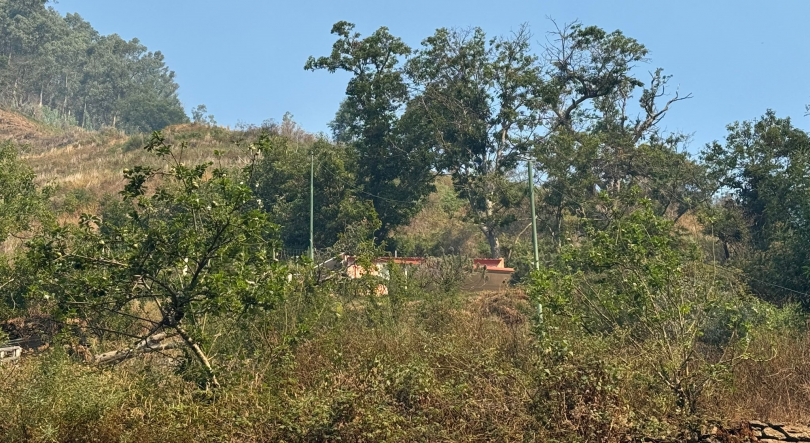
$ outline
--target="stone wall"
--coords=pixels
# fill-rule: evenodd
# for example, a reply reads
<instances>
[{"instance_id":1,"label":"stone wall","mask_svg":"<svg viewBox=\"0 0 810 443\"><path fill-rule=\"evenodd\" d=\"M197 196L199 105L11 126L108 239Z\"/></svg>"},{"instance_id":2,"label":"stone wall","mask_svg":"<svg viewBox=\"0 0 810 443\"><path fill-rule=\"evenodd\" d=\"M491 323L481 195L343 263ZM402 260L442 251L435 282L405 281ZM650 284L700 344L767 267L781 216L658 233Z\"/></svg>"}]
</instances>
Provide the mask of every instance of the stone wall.
<instances>
[{"instance_id":1,"label":"stone wall","mask_svg":"<svg viewBox=\"0 0 810 443\"><path fill-rule=\"evenodd\" d=\"M741 423L740 426L728 430L724 429L715 428L700 440L704 443L732 443L755 442L769 442L773 443L784 442L810 442L810 426L798 425L792 425L776 422L766 422L753 420Z\"/></svg>"}]
</instances>

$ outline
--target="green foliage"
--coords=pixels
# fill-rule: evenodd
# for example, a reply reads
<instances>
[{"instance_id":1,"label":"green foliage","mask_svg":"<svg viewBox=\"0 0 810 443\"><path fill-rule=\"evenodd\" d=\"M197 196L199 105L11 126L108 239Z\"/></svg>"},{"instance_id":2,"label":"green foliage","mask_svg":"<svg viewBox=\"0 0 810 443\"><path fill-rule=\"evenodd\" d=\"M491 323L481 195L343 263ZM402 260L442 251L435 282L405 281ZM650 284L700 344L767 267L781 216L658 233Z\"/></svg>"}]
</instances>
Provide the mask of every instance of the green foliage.
<instances>
[{"instance_id":1,"label":"green foliage","mask_svg":"<svg viewBox=\"0 0 810 443\"><path fill-rule=\"evenodd\" d=\"M176 97L167 98L151 90L142 90L131 94L117 103L118 113L122 121L121 127L130 132L148 132L162 129L173 124L186 122L188 119L185 113Z\"/></svg>"},{"instance_id":2,"label":"green foliage","mask_svg":"<svg viewBox=\"0 0 810 443\"><path fill-rule=\"evenodd\" d=\"M531 35L525 26L512 37L488 40L480 28L470 32L441 29L423 42L423 47L408 64L406 70L420 92L410 100L406 121L413 121L411 129L436 144L436 169L451 174L457 194L468 203L470 217L488 238L491 257L502 257L497 234L512 221L507 211L526 195L509 180L520 159L532 146L532 135L540 123L541 112L538 91L542 84L542 75L537 56L530 53Z\"/></svg>"},{"instance_id":3,"label":"green foliage","mask_svg":"<svg viewBox=\"0 0 810 443\"><path fill-rule=\"evenodd\" d=\"M32 373L8 375L20 386L13 395L7 395L0 399L0 409L5 421L0 427L3 431L0 441L28 441L37 442L60 441L97 441L115 439L108 429L97 429L96 423L115 413L128 394L117 388L114 382L116 377L113 373L95 374L71 361L61 349L38 360L39 365Z\"/></svg>"},{"instance_id":4,"label":"green foliage","mask_svg":"<svg viewBox=\"0 0 810 443\"><path fill-rule=\"evenodd\" d=\"M436 192L429 195L418 215L413 218L408 226L398 228L388 242L389 250L397 251L400 256L438 257L447 254L455 254L471 256L477 256L478 243L485 242L478 228L468 223L464 216L465 202L457 197L450 178L446 176L437 177L435 182Z\"/></svg>"},{"instance_id":5,"label":"green foliage","mask_svg":"<svg viewBox=\"0 0 810 443\"><path fill-rule=\"evenodd\" d=\"M137 133L132 135L126 140L122 146L123 152L129 152L141 149L141 148L147 144L148 140L148 134L141 133Z\"/></svg>"},{"instance_id":6,"label":"green foliage","mask_svg":"<svg viewBox=\"0 0 810 443\"><path fill-rule=\"evenodd\" d=\"M544 350L544 368L538 370L534 375L538 388L532 399L530 409L543 427L549 430L549 441L560 442L566 441L577 442L620 440L624 435L631 434L640 423L635 423L630 399L623 396L622 388L626 383L626 373L603 358L601 354L582 345L575 353L563 340Z\"/></svg>"},{"instance_id":7,"label":"green foliage","mask_svg":"<svg viewBox=\"0 0 810 443\"><path fill-rule=\"evenodd\" d=\"M724 144L717 142L707 145L702 154L703 160L722 191L730 192L730 198L716 208L719 213L712 221L716 224L717 237L726 245L749 238L753 254L740 257L741 265L749 274L751 286L759 293L772 300L798 300L807 307L810 302L805 294L810 290L810 280L807 265L810 255L810 196L807 191L810 187L810 135L792 125L790 119L777 118L774 112L770 111L756 121L738 122L728 126L729 133Z\"/></svg>"},{"instance_id":8,"label":"green foliage","mask_svg":"<svg viewBox=\"0 0 810 443\"><path fill-rule=\"evenodd\" d=\"M255 144L263 153L261 161L256 166L253 182L256 195L261 199L262 206L281 227L281 238L286 247L305 249L309 247L310 177L312 162L315 161L315 248L325 249L333 246L338 241L340 234L365 220L374 223L378 219L371 202L365 200L355 191L356 167L350 152L342 146L335 146L323 139L311 143L297 143L284 135L262 132Z\"/></svg>"},{"instance_id":9,"label":"green foliage","mask_svg":"<svg viewBox=\"0 0 810 443\"><path fill-rule=\"evenodd\" d=\"M545 316L539 326L540 336L550 340L557 328L574 328L633 353L637 362L673 393L680 413L693 414L702 390L731 368L744 354L754 322L748 308L750 300L735 278L719 274L715 268L703 263L695 247L673 229L672 222L656 216L649 200L636 198L636 189L617 202L603 195L604 216L587 224L584 237L565 249L556 268L535 272L532 286L533 297L550 316Z\"/></svg>"},{"instance_id":10,"label":"green foliage","mask_svg":"<svg viewBox=\"0 0 810 443\"><path fill-rule=\"evenodd\" d=\"M210 126L216 126L216 122L213 114L205 115L208 111L206 105L200 104L192 110L192 122L196 124L200 124Z\"/></svg>"},{"instance_id":11,"label":"green foliage","mask_svg":"<svg viewBox=\"0 0 810 443\"><path fill-rule=\"evenodd\" d=\"M53 109L48 106L43 105L35 115L38 118L44 123L52 127L65 128L79 125L74 115L64 115L57 109Z\"/></svg>"},{"instance_id":12,"label":"green foliage","mask_svg":"<svg viewBox=\"0 0 810 443\"><path fill-rule=\"evenodd\" d=\"M306 70L348 71L352 76L346 88L346 97L332 125L337 140L346 143L352 151L352 158L356 166L356 180L359 196L372 202L382 224L379 238L384 239L394 227L406 224L419 210L421 200L433 190L432 155L423 140L412 136L414 122L400 116L409 97L400 59L412 50L398 38L391 35L384 26L362 40L359 33L353 32L354 25L347 22L337 22L331 32L339 37L329 56L316 58L310 57L305 66Z\"/></svg>"},{"instance_id":13,"label":"green foliage","mask_svg":"<svg viewBox=\"0 0 810 443\"><path fill-rule=\"evenodd\" d=\"M48 190L39 190L34 183L35 174L25 162L19 158L20 148L12 141L0 142L0 242L4 241L9 235L30 229L35 220L43 221L49 218L45 203L48 196Z\"/></svg>"},{"instance_id":14,"label":"green foliage","mask_svg":"<svg viewBox=\"0 0 810 443\"><path fill-rule=\"evenodd\" d=\"M530 32L526 25L508 37L488 38L482 29L460 30L440 29L423 41L421 50L413 51L383 27L364 40L354 32L352 23L338 22L332 32L340 37L329 57L309 58L306 69L346 70L353 75L347 88L347 96L332 125L337 139L349 143L358 151L358 177L383 222L383 230L407 221L414 214L406 212L392 213L390 206L415 201L427 195L431 170L451 176L456 194L467 203L465 215L486 237L491 257L503 257L500 238L518 218L517 212L525 196L525 186L517 186L519 168L530 155L538 158L541 175L547 177L549 185L564 189L557 195L549 191L552 219L547 222L559 246L564 215L593 197L593 188L616 190L628 181L648 187L651 197L660 202L659 210L680 216L707 197L695 186L703 171L675 148L684 140L679 136L660 137L657 125L672 104L687 97L675 96L659 107L669 77L656 69L648 86L633 76L634 63L644 61L648 51L642 44L618 31L609 33L597 27L585 27L577 23L558 28L543 55L532 53ZM626 101L639 87L642 115L633 121L627 114ZM402 64L398 58L411 56Z\"/></svg>"},{"instance_id":15,"label":"green foliage","mask_svg":"<svg viewBox=\"0 0 810 443\"><path fill-rule=\"evenodd\" d=\"M206 381L217 385L213 370L203 350L207 339L202 320L208 316L236 315L249 310L272 310L283 296L284 270L272 261L271 251L276 241L277 229L259 208L248 184L251 165L243 171L209 170L210 163L188 166L181 162L184 145L177 147L166 144L162 135L156 131L145 150L169 161L165 169L138 166L124 171L128 182L122 192L124 202L107 206L106 219L84 214L78 227L59 227L29 241L29 259L39 271L38 280L31 288L31 297L45 297L61 316L85 318L101 331L146 339L160 332L177 333L206 373ZM154 181L155 189L146 189ZM259 153L252 152L254 162Z\"/></svg>"},{"instance_id":16,"label":"green foliage","mask_svg":"<svg viewBox=\"0 0 810 443\"><path fill-rule=\"evenodd\" d=\"M96 198L77 189L49 206L72 215L99 208L76 223L53 224L46 210L48 190L38 190L14 143L0 144L0 239L25 232L29 241L8 240L17 253L0 256L0 319L36 315L51 322L57 337L49 341L52 350L0 370L0 398L0 441L165 440L191 441L634 441L650 437L693 438L721 392L734 415L744 414L737 399L792 374L797 381L780 388L806 400L796 349L807 349L805 319L791 300L807 303L810 137L770 112L758 121L732 124L726 142L707 145L699 165L684 150L685 136L664 133L657 126L679 94L661 104L669 77L656 69L646 84L634 76L635 64L646 60L646 47L621 33L575 24L559 27L540 55L533 52L527 26L506 37L489 38L482 30L437 30L415 52L383 27L363 39L347 21L332 27L337 39L329 56L308 59L305 69L349 72L346 96L331 125L336 142L306 134L287 113L283 121L234 132L218 126L203 104L192 109L193 125L145 137L143 132L188 120L177 99L175 82L160 53L149 53L139 42L101 36L77 15L62 18L43 1L0 1L0 46L9 57L0 57L0 103L21 109L51 125L116 126L136 133L121 146L125 153L142 147L164 165L138 165L123 171L127 182L119 196ZM521 289L471 295L462 286L474 270L465 253L507 257L517 280L529 274L528 297ZM532 273L523 169L528 158L536 161L542 258L549 265ZM306 257L283 265L275 259L280 248L305 248L309 242L310 173L315 169L315 244L323 256L355 255L352 279L336 258L320 267ZM216 163L195 161L188 148L210 142L218 146L234 141L248 151L237 154L240 170L220 166L232 152L215 151ZM385 250L434 255L419 266L384 263ZM109 371L76 364L78 360L116 362L140 356ZM783 304L780 308L749 296L746 280L760 293ZM627 103L636 94L641 114L630 118ZM718 187L729 195L706 207Z\"/></svg>"},{"instance_id":17,"label":"green foliage","mask_svg":"<svg viewBox=\"0 0 810 443\"><path fill-rule=\"evenodd\" d=\"M65 126L77 123L85 128L96 129L106 126L115 126L130 131L151 131L188 120L177 95L178 86L174 79L174 73L165 66L164 57L159 51L151 52L136 39L125 41L115 34L107 36L100 35L90 24L76 14L68 14L63 17L45 1L10 0L0 4L0 45L4 59L0 66L0 104L40 118L51 126Z\"/></svg>"}]
</instances>

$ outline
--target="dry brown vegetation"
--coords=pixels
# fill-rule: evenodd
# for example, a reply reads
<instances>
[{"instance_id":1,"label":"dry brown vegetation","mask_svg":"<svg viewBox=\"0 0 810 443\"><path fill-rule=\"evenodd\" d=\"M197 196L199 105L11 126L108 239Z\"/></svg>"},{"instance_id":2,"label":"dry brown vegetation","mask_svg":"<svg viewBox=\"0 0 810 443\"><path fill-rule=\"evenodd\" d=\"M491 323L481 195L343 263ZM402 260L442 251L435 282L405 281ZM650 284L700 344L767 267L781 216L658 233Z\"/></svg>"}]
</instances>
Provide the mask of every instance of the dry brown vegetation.
<instances>
[{"instance_id":1,"label":"dry brown vegetation","mask_svg":"<svg viewBox=\"0 0 810 443\"><path fill-rule=\"evenodd\" d=\"M223 387L214 393L199 389L181 354L149 355L106 369L95 368L66 351L74 348L69 342L0 368L0 441L127 441L150 442L222 441L245 442L276 441L622 441L653 435L680 441L681 419L667 401L665 395L641 375L627 372L621 363L627 356L612 355L585 340L570 345L570 356L539 348L531 329L531 308L523 291L515 291L429 300L408 304L395 320L380 311L352 310L320 317L309 332L296 332L304 317L294 297L277 313L244 318L238 323L219 324L212 350L221 369ZM784 336L763 338L755 344L774 357L763 363L751 360L735 369L735 381L706 394L703 400L704 420L722 422L740 417L799 422L810 420L807 408L810 356L805 350L808 338Z\"/></svg>"},{"instance_id":2,"label":"dry brown vegetation","mask_svg":"<svg viewBox=\"0 0 810 443\"><path fill-rule=\"evenodd\" d=\"M38 185L50 185L56 187L57 203L72 190L84 190L93 201L107 194L116 194L124 184L123 169L134 164L156 165L159 160L140 149L149 142L149 134L126 135L121 131L110 129L99 131L86 131L76 127L65 129L50 127L13 112L0 110L0 133L4 139L14 140L24 146L23 157L36 173ZM251 136L250 131L232 131L228 129L197 124L184 124L167 127L163 132L169 143L187 142L187 148L184 152L184 159L189 165L206 161L221 162L226 166L244 164L234 148L234 142L242 141ZM214 149L224 152L223 157L214 157Z\"/></svg>"}]
</instances>

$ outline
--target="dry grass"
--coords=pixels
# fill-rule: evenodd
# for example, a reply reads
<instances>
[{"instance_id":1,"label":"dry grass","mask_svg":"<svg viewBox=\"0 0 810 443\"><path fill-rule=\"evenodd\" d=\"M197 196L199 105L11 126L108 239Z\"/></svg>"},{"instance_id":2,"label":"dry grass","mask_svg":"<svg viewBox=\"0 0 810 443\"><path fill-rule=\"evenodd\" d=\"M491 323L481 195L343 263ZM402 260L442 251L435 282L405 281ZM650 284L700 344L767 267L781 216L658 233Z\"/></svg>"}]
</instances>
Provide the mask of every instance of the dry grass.
<instances>
[{"instance_id":1,"label":"dry grass","mask_svg":"<svg viewBox=\"0 0 810 443\"><path fill-rule=\"evenodd\" d=\"M37 175L37 182L41 185L53 185L57 187L56 201L72 190L82 189L99 199L102 195L118 193L124 183L122 169L140 164L155 166L159 164L157 159L137 148L147 141L149 135L137 135L129 138L120 131L110 130L99 132L91 132L76 128L65 130L48 127L16 113L0 110L0 138L13 140L27 147L22 156L31 166ZM231 141L246 137L242 132L191 124L168 127L163 133L170 142L187 141L188 147L184 154L187 164L209 161L220 162L225 166L243 165L246 160L241 152L232 145ZM214 155L215 148L226 154L217 160Z\"/></svg>"},{"instance_id":2,"label":"dry grass","mask_svg":"<svg viewBox=\"0 0 810 443\"><path fill-rule=\"evenodd\" d=\"M573 336L565 354L541 348L531 331L530 312L525 293L514 291L466 296L461 303L433 301L406 304L396 321L381 321L368 310L347 310L339 317L322 318L305 334L293 323L295 299L274 314L243 318L238 323L211 324L216 340L209 345L224 387L216 393L200 391L181 354L149 355L103 371L82 363L80 354L69 358L59 346L17 364L0 367L0 392L15 394L0 397L0 441L127 441L150 442L222 441L241 442L279 441L298 442L329 441L375 442L380 441L552 441L617 442L644 435L676 435L681 424L671 408L659 405L668 398L642 374L622 372L617 353ZM751 346L758 353L777 348L776 356L764 362L751 360L736 369L733 385L709 393L703 404L710 416L728 419L753 418L791 422L808 421L809 337L760 337Z\"/></svg>"},{"instance_id":3,"label":"dry grass","mask_svg":"<svg viewBox=\"0 0 810 443\"><path fill-rule=\"evenodd\" d=\"M751 353L758 358L745 361L735 368L730 389L722 394L711 402L724 418L736 420L744 420L757 419L765 421L792 423L810 423L810 333L761 336L751 344Z\"/></svg>"},{"instance_id":4,"label":"dry grass","mask_svg":"<svg viewBox=\"0 0 810 443\"><path fill-rule=\"evenodd\" d=\"M254 319L246 332L256 352L237 358L218 357L225 389L213 395L200 392L188 378L173 371L171 360L155 355L107 370L98 370L65 357L59 348L38 357L29 357L19 365L0 367L0 391L17 393L0 399L0 441L223 441L246 442L271 441L542 441L542 431L530 410L533 392L532 375L538 360L528 328L510 323L480 307L480 300L462 309L424 311L422 305L414 305L401 322L383 327L369 324L363 313L328 325L292 348L278 328L268 328L267 319ZM508 295L499 294L501 305ZM426 318L437 314L442 321Z\"/></svg>"},{"instance_id":5,"label":"dry grass","mask_svg":"<svg viewBox=\"0 0 810 443\"><path fill-rule=\"evenodd\" d=\"M480 256L479 246L486 243L484 236L478 228L464 219L464 206L458 206L452 193L452 182L448 176L440 176L436 181L437 192L430 194L422 210L410 220L409 224L398 228L394 236L400 241L404 240L403 246L413 249L405 253L415 255L441 255L445 253L451 253L472 256Z\"/></svg>"}]
</instances>

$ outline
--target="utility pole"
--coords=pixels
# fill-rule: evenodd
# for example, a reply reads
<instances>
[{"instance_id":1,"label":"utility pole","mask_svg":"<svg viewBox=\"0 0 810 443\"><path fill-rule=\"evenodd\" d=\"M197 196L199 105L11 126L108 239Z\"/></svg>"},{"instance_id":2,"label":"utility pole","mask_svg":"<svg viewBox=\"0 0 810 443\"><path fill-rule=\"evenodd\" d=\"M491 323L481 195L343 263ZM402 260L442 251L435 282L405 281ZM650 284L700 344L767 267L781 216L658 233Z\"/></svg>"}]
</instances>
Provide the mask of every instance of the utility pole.
<instances>
[{"instance_id":1,"label":"utility pole","mask_svg":"<svg viewBox=\"0 0 810 443\"><path fill-rule=\"evenodd\" d=\"M531 212L532 236L534 259L534 264L535 270L539 270L540 265L539 260L538 242L537 233L536 219L535 202L533 172L533 161L528 159L528 174L529 188Z\"/></svg>"},{"instance_id":2,"label":"utility pole","mask_svg":"<svg viewBox=\"0 0 810 443\"><path fill-rule=\"evenodd\" d=\"M310 232L309 257L314 263L314 151L311 154L311 165L310 188Z\"/></svg>"}]
</instances>

